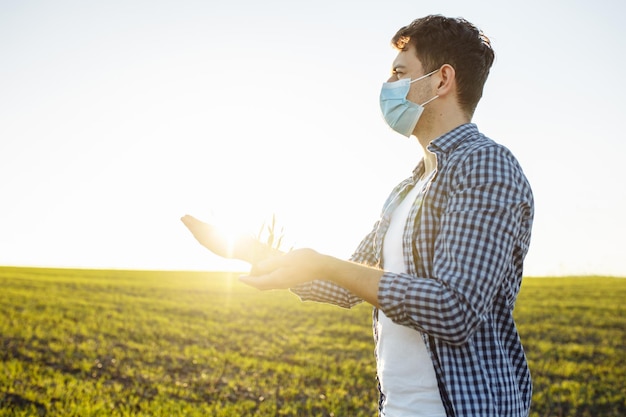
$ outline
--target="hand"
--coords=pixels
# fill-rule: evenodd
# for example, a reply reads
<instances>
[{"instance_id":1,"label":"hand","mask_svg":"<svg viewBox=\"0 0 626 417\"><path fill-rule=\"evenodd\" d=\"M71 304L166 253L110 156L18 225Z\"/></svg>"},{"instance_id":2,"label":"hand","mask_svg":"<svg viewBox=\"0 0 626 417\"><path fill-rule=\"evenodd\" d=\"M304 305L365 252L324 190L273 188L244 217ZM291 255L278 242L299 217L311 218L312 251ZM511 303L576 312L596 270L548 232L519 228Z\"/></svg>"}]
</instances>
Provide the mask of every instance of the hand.
<instances>
[{"instance_id":1,"label":"hand","mask_svg":"<svg viewBox=\"0 0 626 417\"><path fill-rule=\"evenodd\" d=\"M322 279L324 275L324 269L327 264L329 257L322 255L311 249L296 249L286 254L272 257L253 265L249 275L240 277L240 281L261 290L280 289L284 289L291 288L299 284L317 279Z\"/></svg>"},{"instance_id":2,"label":"hand","mask_svg":"<svg viewBox=\"0 0 626 417\"><path fill-rule=\"evenodd\" d=\"M237 259L252 263L280 253L250 236L240 236L233 240L229 240L228 236L222 232L215 226L201 221L190 215L184 215L181 220L200 244L221 257L232 259Z\"/></svg>"},{"instance_id":3,"label":"hand","mask_svg":"<svg viewBox=\"0 0 626 417\"><path fill-rule=\"evenodd\" d=\"M219 256L226 258L233 258L233 252L232 248L229 248L228 238L214 226L201 221L190 215L186 215L181 218L181 220L200 244Z\"/></svg>"}]
</instances>

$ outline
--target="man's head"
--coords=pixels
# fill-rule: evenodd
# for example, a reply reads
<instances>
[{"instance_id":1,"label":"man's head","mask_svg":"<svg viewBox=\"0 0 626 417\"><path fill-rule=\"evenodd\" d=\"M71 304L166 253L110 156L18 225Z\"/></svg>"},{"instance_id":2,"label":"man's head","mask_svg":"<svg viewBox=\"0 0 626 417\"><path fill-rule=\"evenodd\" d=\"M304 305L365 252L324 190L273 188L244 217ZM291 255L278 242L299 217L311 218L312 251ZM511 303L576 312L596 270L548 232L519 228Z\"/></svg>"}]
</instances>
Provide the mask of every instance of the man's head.
<instances>
[{"instance_id":1,"label":"man's head","mask_svg":"<svg viewBox=\"0 0 626 417\"><path fill-rule=\"evenodd\" d=\"M462 110L470 119L473 114L478 102L482 96L483 87L494 59L494 54L489 39L477 28L466 20L459 18L449 18L438 15L430 15L416 20L399 30L392 39L392 44L401 51L411 44L426 74L433 71L445 64L452 66L456 72L457 100Z\"/></svg>"}]
</instances>

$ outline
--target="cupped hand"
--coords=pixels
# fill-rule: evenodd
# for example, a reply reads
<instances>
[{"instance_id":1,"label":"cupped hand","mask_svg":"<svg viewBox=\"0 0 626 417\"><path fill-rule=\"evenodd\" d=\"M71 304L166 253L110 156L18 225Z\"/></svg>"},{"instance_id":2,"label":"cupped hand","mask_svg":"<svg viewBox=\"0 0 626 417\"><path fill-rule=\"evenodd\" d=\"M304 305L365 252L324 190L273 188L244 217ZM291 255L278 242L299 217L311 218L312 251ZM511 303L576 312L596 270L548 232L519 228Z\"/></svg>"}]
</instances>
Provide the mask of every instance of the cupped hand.
<instances>
[{"instance_id":1,"label":"cupped hand","mask_svg":"<svg viewBox=\"0 0 626 417\"><path fill-rule=\"evenodd\" d=\"M296 249L286 254L269 258L253 265L249 275L240 277L240 281L261 290L280 289L284 289L291 288L299 284L317 279L323 279L325 261L327 257L311 249Z\"/></svg>"}]
</instances>

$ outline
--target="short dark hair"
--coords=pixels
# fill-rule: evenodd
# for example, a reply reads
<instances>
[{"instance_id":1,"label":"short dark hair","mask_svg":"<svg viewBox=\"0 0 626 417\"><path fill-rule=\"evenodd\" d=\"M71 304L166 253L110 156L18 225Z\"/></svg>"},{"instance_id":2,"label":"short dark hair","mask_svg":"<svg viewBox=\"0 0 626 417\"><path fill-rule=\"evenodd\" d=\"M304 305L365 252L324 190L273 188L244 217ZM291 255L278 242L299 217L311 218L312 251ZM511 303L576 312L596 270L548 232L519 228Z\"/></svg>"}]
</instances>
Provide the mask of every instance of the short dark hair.
<instances>
[{"instance_id":1,"label":"short dark hair","mask_svg":"<svg viewBox=\"0 0 626 417\"><path fill-rule=\"evenodd\" d=\"M481 30L463 18L450 18L439 15L430 15L415 20L410 24L400 29L392 39L392 45L402 51L408 44L413 45L426 73L436 70L445 64L449 64L455 69L457 84L457 90L459 105L471 118L482 95L484 85L495 57L490 41Z\"/></svg>"}]
</instances>

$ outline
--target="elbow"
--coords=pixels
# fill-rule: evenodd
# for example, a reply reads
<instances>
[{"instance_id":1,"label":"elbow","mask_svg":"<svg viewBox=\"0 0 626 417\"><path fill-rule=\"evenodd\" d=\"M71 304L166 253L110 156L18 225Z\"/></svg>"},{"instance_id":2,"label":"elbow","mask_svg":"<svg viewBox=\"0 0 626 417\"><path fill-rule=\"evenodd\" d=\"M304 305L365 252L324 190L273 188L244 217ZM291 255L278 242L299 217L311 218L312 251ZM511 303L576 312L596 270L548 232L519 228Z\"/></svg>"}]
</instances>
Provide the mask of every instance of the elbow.
<instances>
[{"instance_id":1,"label":"elbow","mask_svg":"<svg viewBox=\"0 0 626 417\"><path fill-rule=\"evenodd\" d=\"M463 345L469 342L483 322L483 321L479 315L473 312L463 312L451 317L449 321L447 321L448 325L444 327L439 335L433 335L448 344L458 346Z\"/></svg>"}]
</instances>

